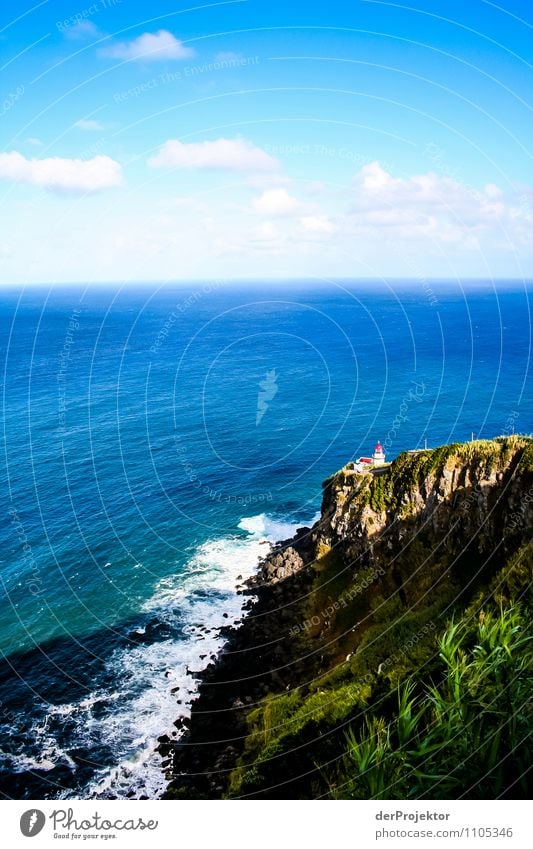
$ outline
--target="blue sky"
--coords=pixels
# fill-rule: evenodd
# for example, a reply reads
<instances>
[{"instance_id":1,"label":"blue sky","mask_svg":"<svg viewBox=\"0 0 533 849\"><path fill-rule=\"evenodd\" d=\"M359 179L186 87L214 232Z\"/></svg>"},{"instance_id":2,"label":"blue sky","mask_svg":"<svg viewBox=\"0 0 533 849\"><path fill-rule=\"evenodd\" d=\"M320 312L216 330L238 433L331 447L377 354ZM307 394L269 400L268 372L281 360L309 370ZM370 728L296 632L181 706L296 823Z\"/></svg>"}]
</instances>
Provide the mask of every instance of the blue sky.
<instances>
[{"instance_id":1,"label":"blue sky","mask_svg":"<svg viewBox=\"0 0 533 849\"><path fill-rule=\"evenodd\" d=\"M0 11L1 120L0 189L5 220L0 233L0 281L5 284L30 282L331 276L360 277L533 277L532 222L533 196L531 82L533 15L523 0L453 2L418 0L413 5L384 2L285 3L259 0L204 4L123 0L51 0L34 5L5 0Z\"/></svg>"}]
</instances>

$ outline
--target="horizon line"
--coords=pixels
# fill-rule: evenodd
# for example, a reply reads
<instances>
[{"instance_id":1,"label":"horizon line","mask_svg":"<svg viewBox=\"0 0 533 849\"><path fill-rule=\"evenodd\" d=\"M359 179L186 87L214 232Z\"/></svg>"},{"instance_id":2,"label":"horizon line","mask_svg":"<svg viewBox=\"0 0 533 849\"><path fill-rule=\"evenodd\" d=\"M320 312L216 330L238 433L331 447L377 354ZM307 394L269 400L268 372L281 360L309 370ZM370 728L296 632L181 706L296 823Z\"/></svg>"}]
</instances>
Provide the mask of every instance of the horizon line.
<instances>
[{"instance_id":1,"label":"horizon line","mask_svg":"<svg viewBox=\"0 0 533 849\"><path fill-rule=\"evenodd\" d=\"M428 284L487 283L533 284L533 277L476 277L472 276L438 277L426 277L419 279L408 277L303 277L280 277L266 278L204 276L204 277L161 279L126 279L112 278L104 280L39 281L13 282L0 282L0 289L18 289L31 287L98 286L112 285L155 286L212 285L215 289L234 284L289 284L293 283L317 285L332 283L369 283L373 284L408 283L413 286L424 286Z\"/></svg>"}]
</instances>

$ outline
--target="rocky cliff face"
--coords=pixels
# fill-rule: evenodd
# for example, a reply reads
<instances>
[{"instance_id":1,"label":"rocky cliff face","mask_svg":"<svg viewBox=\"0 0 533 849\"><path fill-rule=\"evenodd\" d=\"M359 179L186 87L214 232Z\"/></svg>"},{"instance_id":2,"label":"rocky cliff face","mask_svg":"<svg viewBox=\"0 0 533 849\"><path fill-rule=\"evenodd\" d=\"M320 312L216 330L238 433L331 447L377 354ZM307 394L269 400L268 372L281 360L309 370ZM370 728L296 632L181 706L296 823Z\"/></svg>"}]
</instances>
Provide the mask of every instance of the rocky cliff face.
<instances>
[{"instance_id":1,"label":"rocky cliff face","mask_svg":"<svg viewBox=\"0 0 533 849\"><path fill-rule=\"evenodd\" d=\"M446 537L445 544L454 548L458 539L475 539L478 550L493 546L495 539L505 529L504 548L513 547L513 538L519 537L520 526L530 526L533 514L533 481L529 464L531 449L529 441L517 437L497 441L452 445L436 450L401 455L390 467L361 476L344 469L326 482L318 537L327 546L339 545L348 557L355 558L385 534L388 550L395 543L404 543L410 524L414 533L420 531Z\"/></svg>"},{"instance_id":2,"label":"rocky cliff face","mask_svg":"<svg viewBox=\"0 0 533 849\"><path fill-rule=\"evenodd\" d=\"M429 663L434 647L434 630L507 564L530 539L533 522L533 441L522 436L494 440L447 446L434 450L402 455L389 466L360 476L345 467L325 482L321 519L312 529L301 529L295 538L277 546L262 564L248 591L255 593L247 619L238 631L228 631L228 649L205 673L198 700L193 707L189 733L177 744L170 742L162 747L173 763L169 796L267 795L285 798L313 796L312 780L317 780L317 763L336 755L340 730L372 699L384 698L416 663Z\"/></svg>"},{"instance_id":3,"label":"rocky cliff face","mask_svg":"<svg viewBox=\"0 0 533 849\"><path fill-rule=\"evenodd\" d=\"M484 571L488 576L492 565L504 562L527 538L533 524L533 477L531 440L516 437L505 439L446 446L435 450L402 455L388 468L361 476L344 468L325 483L321 520L314 531L317 552L335 551L353 571L354 581L359 570L383 568L386 575L395 582L405 602L414 602L424 589L444 580L455 582L459 590L473 575Z\"/></svg>"}]
</instances>

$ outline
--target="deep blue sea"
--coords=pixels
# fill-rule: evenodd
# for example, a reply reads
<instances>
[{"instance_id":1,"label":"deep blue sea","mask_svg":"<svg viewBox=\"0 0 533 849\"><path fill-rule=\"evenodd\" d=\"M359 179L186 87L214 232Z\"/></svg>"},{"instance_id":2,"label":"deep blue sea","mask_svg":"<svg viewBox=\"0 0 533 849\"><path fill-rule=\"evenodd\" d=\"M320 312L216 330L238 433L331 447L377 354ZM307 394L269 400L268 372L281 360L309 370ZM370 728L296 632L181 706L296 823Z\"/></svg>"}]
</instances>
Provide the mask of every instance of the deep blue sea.
<instances>
[{"instance_id":1,"label":"deep blue sea","mask_svg":"<svg viewBox=\"0 0 533 849\"><path fill-rule=\"evenodd\" d=\"M349 460L368 453L380 438L390 459L404 449L533 429L531 406L531 319L527 285L510 282L313 282L228 285L210 281L186 286L82 286L4 290L0 293L1 361L4 368L1 501L0 743L0 791L11 797L155 796L165 787L159 757L153 752L158 736L174 730L173 721L186 710L195 689L195 675L224 644L217 629L240 618L242 598L234 587L254 570L267 541L285 538L297 527L312 521L320 507L322 480Z\"/></svg>"}]
</instances>

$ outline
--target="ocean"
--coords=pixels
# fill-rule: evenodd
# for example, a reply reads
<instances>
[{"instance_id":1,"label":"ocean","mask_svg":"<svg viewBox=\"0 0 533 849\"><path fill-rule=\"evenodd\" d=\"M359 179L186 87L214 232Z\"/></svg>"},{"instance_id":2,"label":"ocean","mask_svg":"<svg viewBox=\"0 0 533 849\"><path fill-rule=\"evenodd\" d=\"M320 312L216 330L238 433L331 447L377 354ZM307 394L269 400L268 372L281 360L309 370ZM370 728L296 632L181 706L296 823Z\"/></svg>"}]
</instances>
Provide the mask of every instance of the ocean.
<instances>
[{"instance_id":1,"label":"ocean","mask_svg":"<svg viewBox=\"0 0 533 849\"><path fill-rule=\"evenodd\" d=\"M297 527L313 522L320 508L322 480L349 460L368 454L380 439L390 460L405 449L532 430L529 285L511 281L358 281L314 281L232 284L214 280L188 285L113 285L7 288L0 292L0 338L3 380L0 666L0 793L13 798L156 798L166 786L159 757L154 751L158 736L172 733L195 693L196 675L224 645L219 628L240 620L243 600L235 587L254 571L269 542L290 537Z\"/></svg>"}]
</instances>

